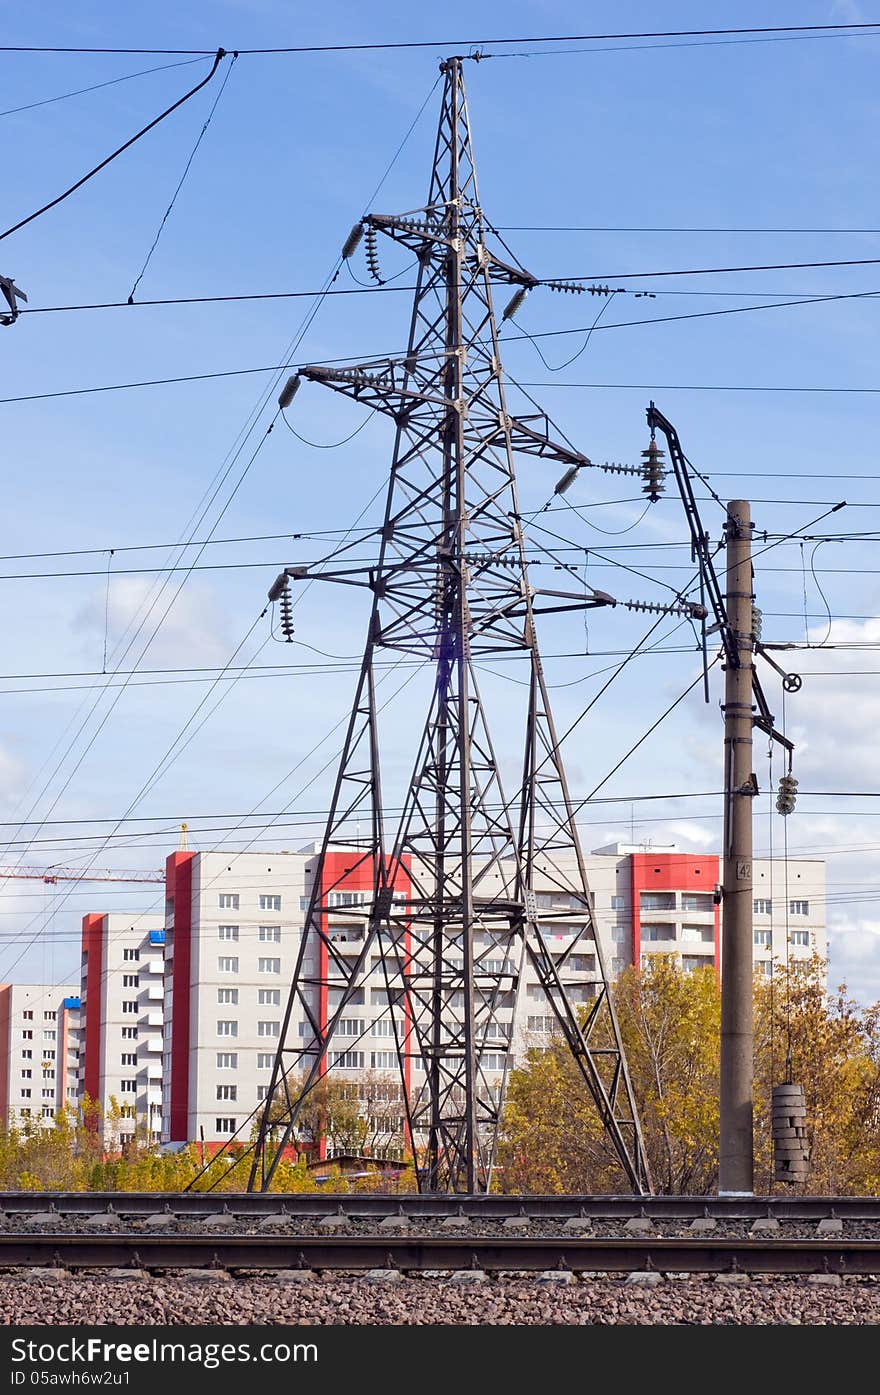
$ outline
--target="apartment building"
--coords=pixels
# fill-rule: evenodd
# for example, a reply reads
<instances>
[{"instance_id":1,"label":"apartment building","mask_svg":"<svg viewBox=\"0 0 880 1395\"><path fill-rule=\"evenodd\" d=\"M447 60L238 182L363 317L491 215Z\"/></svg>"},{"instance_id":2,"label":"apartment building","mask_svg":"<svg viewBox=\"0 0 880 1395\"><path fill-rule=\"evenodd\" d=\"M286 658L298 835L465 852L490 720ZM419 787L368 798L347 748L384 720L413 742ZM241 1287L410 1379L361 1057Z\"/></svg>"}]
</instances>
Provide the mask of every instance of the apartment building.
<instances>
[{"instance_id":1,"label":"apartment building","mask_svg":"<svg viewBox=\"0 0 880 1395\"><path fill-rule=\"evenodd\" d=\"M179 852L168 858L166 884L165 1000L162 1139L165 1143L247 1141L269 1084L318 857L314 846L299 852L226 854ZM721 876L718 856L682 854L674 847L614 844L596 850L585 859L599 944L609 977L656 954L671 954L686 972L708 965L720 968L721 915L715 892ZM788 902L784 902L780 867L758 860L754 863L756 972L768 972L772 960L803 959L825 951L823 862L790 860ZM355 1083L387 1074L387 1100L369 1105L390 1134L401 1127L399 1078L388 992L378 951L373 953L347 1014L339 1023L327 1058L336 1074ZM506 960L492 966L511 980L501 997L480 1067L493 1089L500 1085L505 1068L521 1060L528 1046L545 1044L556 1025L552 1009L531 966L525 964L517 998L513 992L520 966ZM560 877L536 867L536 902L544 933L572 1001L583 1005L594 995L600 974L595 940L584 935L583 899L560 887ZM335 951L343 960L360 954L366 935L372 871L349 849L332 850L325 859L321 901L327 905L327 930ZM304 976L314 980L308 1005L320 1024L341 1001L325 947L304 960ZM408 1091L417 1090L425 1066L414 1050L404 1067ZM302 1015L291 1023L287 1044L311 1041L311 1027ZM474 950L477 957L490 951L491 937L477 929ZM574 865L562 880L575 887ZM402 883L395 893L405 900L408 887ZM492 894L488 877L481 892Z\"/></svg>"},{"instance_id":2,"label":"apartment building","mask_svg":"<svg viewBox=\"0 0 880 1395\"><path fill-rule=\"evenodd\" d=\"M58 1109L66 1102L74 1103L77 1095L77 1060L79 1025L79 999L73 986L18 984L0 984L0 1121L5 1126L21 1124L29 1119L50 1126Z\"/></svg>"},{"instance_id":3,"label":"apartment building","mask_svg":"<svg viewBox=\"0 0 880 1395\"><path fill-rule=\"evenodd\" d=\"M164 970L163 959L165 928L151 916L128 917L122 914L87 914L82 921L81 999L82 1025L78 1092L101 1104L102 1129L108 1146L124 1142L138 1130L153 1143L161 1139Z\"/></svg>"}]
</instances>

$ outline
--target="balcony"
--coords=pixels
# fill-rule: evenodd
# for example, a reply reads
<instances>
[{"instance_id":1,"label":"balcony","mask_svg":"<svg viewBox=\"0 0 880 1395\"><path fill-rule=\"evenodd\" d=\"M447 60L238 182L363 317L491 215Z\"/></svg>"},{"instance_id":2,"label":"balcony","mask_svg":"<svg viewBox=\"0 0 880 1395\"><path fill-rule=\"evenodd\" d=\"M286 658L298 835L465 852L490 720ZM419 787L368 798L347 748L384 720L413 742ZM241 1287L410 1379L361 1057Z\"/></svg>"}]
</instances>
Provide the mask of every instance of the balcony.
<instances>
[{"instance_id":1,"label":"balcony","mask_svg":"<svg viewBox=\"0 0 880 1395\"><path fill-rule=\"evenodd\" d=\"M152 1002L156 1001L161 1002L164 998L164 985L160 982L152 982L147 985L146 992L148 1001Z\"/></svg>"},{"instance_id":2,"label":"balcony","mask_svg":"<svg viewBox=\"0 0 880 1395\"><path fill-rule=\"evenodd\" d=\"M139 971L142 976L145 973L152 975L162 975L164 972L164 964L162 958L158 957L151 957L139 963Z\"/></svg>"},{"instance_id":3,"label":"balcony","mask_svg":"<svg viewBox=\"0 0 880 1395\"><path fill-rule=\"evenodd\" d=\"M146 1013L146 1022L148 1026L153 1027L162 1028L164 1017L163 1011L159 1009L157 1010L152 1010Z\"/></svg>"},{"instance_id":4,"label":"balcony","mask_svg":"<svg viewBox=\"0 0 880 1395\"><path fill-rule=\"evenodd\" d=\"M163 1070L161 1061L150 1061L146 1068L148 1081L161 1081Z\"/></svg>"},{"instance_id":5,"label":"balcony","mask_svg":"<svg viewBox=\"0 0 880 1395\"><path fill-rule=\"evenodd\" d=\"M161 1053L163 1050L163 1040L161 1036L148 1036L143 1043L143 1048L148 1052L154 1052Z\"/></svg>"}]
</instances>

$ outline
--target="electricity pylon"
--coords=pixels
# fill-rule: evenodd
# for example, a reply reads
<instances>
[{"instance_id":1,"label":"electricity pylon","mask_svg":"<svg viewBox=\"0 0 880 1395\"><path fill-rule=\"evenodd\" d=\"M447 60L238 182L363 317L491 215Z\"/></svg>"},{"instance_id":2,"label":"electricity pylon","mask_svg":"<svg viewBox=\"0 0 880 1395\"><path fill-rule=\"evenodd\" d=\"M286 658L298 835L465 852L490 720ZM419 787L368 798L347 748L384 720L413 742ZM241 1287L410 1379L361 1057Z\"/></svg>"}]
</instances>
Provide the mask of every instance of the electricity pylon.
<instances>
[{"instance_id":1,"label":"electricity pylon","mask_svg":"<svg viewBox=\"0 0 880 1395\"><path fill-rule=\"evenodd\" d=\"M349 257L364 232L369 266L378 273L377 233L414 252L418 270L406 356L343 368L315 366L302 369L278 399L287 406L302 379L319 382L392 418L395 438L378 559L372 567L326 568L315 574L326 582L367 587L373 596L367 638L268 1094L261 1114L249 1187L265 1190L339 1039L337 1024L356 1015L373 962L381 965L408 1133L418 1152L420 1189L473 1193L489 1188L504 1092L490 1081L482 1058L499 1049L498 1022L515 1010L528 959L583 1077L614 1155L635 1193L650 1191L650 1177L534 627L536 615L617 603L601 591L540 591L531 585L515 479L515 451L560 463L571 474L593 462L552 438L546 416L517 419L507 411L492 283L517 286L516 303L536 280L490 252L479 202L461 60L454 56L441 64L445 84L427 204L406 217L370 214L353 231L342 254ZM435 679L412 773L394 834L389 838L382 797L379 725L373 666L390 651L430 662ZM529 682L520 778L505 792L477 676L480 662L520 654ZM329 933L327 914L345 915L324 874L329 851L342 845L355 850L349 864L371 871L367 902L365 935L358 955L343 952ZM580 1015L567 986L575 956L592 968L591 997ZM308 575L308 568L288 568L269 593L290 608L288 581ZM563 950L549 937L567 925Z\"/></svg>"}]
</instances>

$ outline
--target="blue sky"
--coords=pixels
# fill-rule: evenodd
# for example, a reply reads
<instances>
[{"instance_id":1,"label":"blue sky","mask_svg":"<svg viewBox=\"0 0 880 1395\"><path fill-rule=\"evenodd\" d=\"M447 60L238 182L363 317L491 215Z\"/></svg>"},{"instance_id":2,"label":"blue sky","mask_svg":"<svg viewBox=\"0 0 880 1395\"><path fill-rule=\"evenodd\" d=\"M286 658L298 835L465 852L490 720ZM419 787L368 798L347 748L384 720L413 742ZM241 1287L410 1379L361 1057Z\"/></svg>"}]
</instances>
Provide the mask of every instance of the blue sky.
<instances>
[{"instance_id":1,"label":"blue sky","mask_svg":"<svg viewBox=\"0 0 880 1395\"><path fill-rule=\"evenodd\" d=\"M879 37L793 41L698 44L494 56L466 70L483 208L535 274L607 279L657 293L652 300L620 294L572 367L555 373L507 326L506 364L593 459L635 460L646 443L644 408L653 396L722 498L751 497L759 530L800 529L840 498L849 505L816 530L859 534L877 526L875 394L718 391L721 387L873 388L877 303L869 299L618 328L618 322L754 305L765 299L878 291L875 266L625 279L627 274L704 267L880 257L880 235L505 231L517 228L880 228L875 171ZM325 806L333 739L303 760L345 712L355 677L346 670L242 678L132 812L158 821L128 847L69 841L113 826L50 822L122 816L214 680L191 671L225 664L254 624L280 565L321 555L326 539L212 545L186 582L137 668L150 685L100 693L94 674L121 661L126 626L165 578L139 570L166 564L272 378L261 375L3 404L6 542L1 596L8 675L82 675L1 679L0 789L9 863L157 867L176 844L174 825L205 813L222 830L304 761L264 807L291 810L273 845L295 846L317 831L313 812ZM239 57L137 294L139 299L318 288L436 80L441 45L403 52ZM5 44L186 49L697 28L870 20L850 4L688 4L447 4L441 17L403 4L298 6L256 3L2 5ZM880 790L874 735L880 630L873 540L779 546L757 569L765 638L858 646L797 655L805 686L786 706L802 788L823 791ZM283 363L310 303L293 300L26 315L0 335L2 398ZM219 79L58 208L0 242L0 269L28 292L28 308L126 300L218 89ZM192 85L210 64L173 67L62 101L32 104L179 58L0 54L4 113L5 137L4 228L57 194ZM231 486L265 431L266 411L195 537L235 538L346 529L383 482L391 439L382 421L369 422L349 447L317 452L278 426L229 500ZM876 799L804 796L789 826L790 847L829 856L833 974L864 1000L880 996ZM78 974L78 919L86 909L146 909L150 889L7 882L0 905L0 977L55 978ZM696 674L694 653L666 653L634 663L572 742L568 760L575 791L589 790ZM721 738L718 677L707 709L695 693L602 791L619 796L718 789ZM548 661L560 726L568 726L603 679L594 676L646 628L618 610L548 632L544 648L580 656ZM396 352L405 342L408 297L396 294L328 299L303 340L298 360ZM277 645L261 621L239 653L246 661L316 663L312 649L353 656L363 644L364 610L315 586L297 607L297 646ZM719 846L719 799L603 806L589 812L587 846L630 834L700 850ZM425 199L439 95L435 90L372 206L379 212L416 208ZM360 424L363 412L314 387L299 393L291 420L311 441L336 442ZM616 595L658 599L662 590L591 555L616 540L571 514L562 531L589 554L589 582ZM569 497L606 529L629 529L643 512L625 483L589 477ZM597 303L533 293L516 323L533 334L588 325ZM681 509L669 495L619 542L666 543L685 538ZM487 679L499 716L503 759L516 762L515 694ZM524 509L542 506L558 472L532 460L519 473ZM407 765L406 723L391 722L387 752L392 782ZM553 368L585 342L568 335L538 341ZM650 576L673 582L669 552L638 554ZM755 848L767 847L769 799L760 800ZM721 512L705 502L705 525L717 537ZM766 752L756 745L756 773L767 790ZM778 681L765 672L770 704L780 713ZM226 835L203 832L191 845L209 848ZM166 609L177 583L163 590L153 621Z\"/></svg>"}]
</instances>

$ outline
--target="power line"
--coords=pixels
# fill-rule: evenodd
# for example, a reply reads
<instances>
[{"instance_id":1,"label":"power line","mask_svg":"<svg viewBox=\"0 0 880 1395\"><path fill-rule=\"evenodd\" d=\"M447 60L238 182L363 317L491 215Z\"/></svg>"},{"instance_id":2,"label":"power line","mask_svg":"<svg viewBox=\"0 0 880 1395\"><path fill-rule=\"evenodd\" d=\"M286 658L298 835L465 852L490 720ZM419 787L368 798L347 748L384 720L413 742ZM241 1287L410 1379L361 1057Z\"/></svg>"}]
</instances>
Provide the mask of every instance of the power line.
<instances>
[{"instance_id":1,"label":"power line","mask_svg":"<svg viewBox=\"0 0 880 1395\"><path fill-rule=\"evenodd\" d=\"M133 389L285 371L301 366L289 362L281 365L272 365L101 385L0 398L1 405ZM756 305L608 323L596 326L595 332L647 324L658 324L742 314L755 311L857 299L876 298L880 292L870 291L849 294L820 296ZM879 388L748 387L720 388L695 385L590 384L524 383L520 386L546 387L623 388L654 390L696 390L831 392L877 393ZM533 339L585 333L589 327L578 327L570 329L537 332L528 336ZM374 355L347 356L343 359L326 360L325 363L349 363L390 356ZM523 343L521 336L499 336L499 342Z\"/></svg>"},{"instance_id":2,"label":"power line","mask_svg":"<svg viewBox=\"0 0 880 1395\"><path fill-rule=\"evenodd\" d=\"M205 60L200 56L177 63L165 64L142 70L54 96L1 111L0 118L20 113L89 93L147 75L197 63Z\"/></svg>"},{"instance_id":3,"label":"power line","mask_svg":"<svg viewBox=\"0 0 880 1395\"><path fill-rule=\"evenodd\" d=\"M745 272L756 272L789 269L800 269L875 265L880 263L880 258L833 260L728 266L694 268L632 273L591 273L586 276L580 274L553 279L599 281L638 279L691 275L727 274Z\"/></svg>"},{"instance_id":4,"label":"power line","mask_svg":"<svg viewBox=\"0 0 880 1395\"><path fill-rule=\"evenodd\" d=\"M326 290L302 290L265 293L248 293L186 297L173 297L134 301L99 302L27 308L19 311L18 316L122 309L127 310L152 307L273 300L283 300L303 298L310 299L320 295L327 297L387 294L412 291L412 286L384 285L378 286L346 287Z\"/></svg>"},{"instance_id":5,"label":"power line","mask_svg":"<svg viewBox=\"0 0 880 1395\"><path fill-rule=\"evenodd\" d=\"M778 228L736 227L609 226L569 225L512 225L496 224L499 231L523 232L634 233L705 234L755 234L848 235L880 235L880 228L782 227Z\"/></svg>"},{"instance_id":6,"label":"power line","mask_svg":"<svg viewBox=\"0 0 880 1395\"><path fill-rule=\"evenodd\" d=\"M30 223L65 200L176 110L191 98L212 79L225 53L224 49L218 49L211 70L201 81L129 139L62 193L32 213L0 233L0 241Z\"/></svg>"},{"instance_id":7,"label":"power line","mask_svg":"<svg viewBox=\"0 0 880 1395\"><path fill-rule=\"evenodd\" d=\"M430 48L470 47L487 45L504 46L515 44L558 44L576 42L604 42L640 39L670 39L740 37L755 35L805 35L827 33L869 34L880 28L880 22L747 27L672 31L630 31L626 32L513 37L476 38L311 45L237 49L241 55L260 56L292 54L403 50L416 50ZM0 52L111 55L212 56L213 50L63 46L48 46L2 45Z\"/></svg>"}]
</instances>

